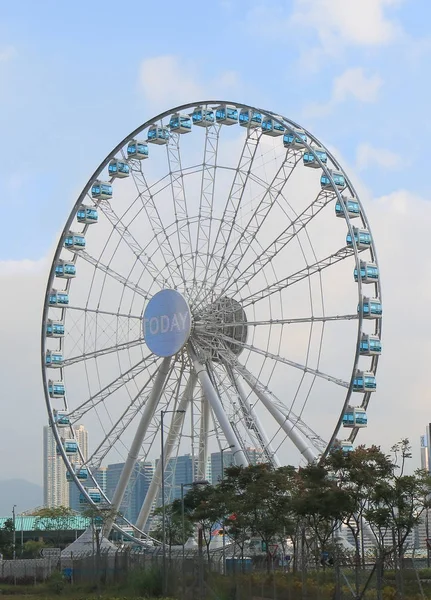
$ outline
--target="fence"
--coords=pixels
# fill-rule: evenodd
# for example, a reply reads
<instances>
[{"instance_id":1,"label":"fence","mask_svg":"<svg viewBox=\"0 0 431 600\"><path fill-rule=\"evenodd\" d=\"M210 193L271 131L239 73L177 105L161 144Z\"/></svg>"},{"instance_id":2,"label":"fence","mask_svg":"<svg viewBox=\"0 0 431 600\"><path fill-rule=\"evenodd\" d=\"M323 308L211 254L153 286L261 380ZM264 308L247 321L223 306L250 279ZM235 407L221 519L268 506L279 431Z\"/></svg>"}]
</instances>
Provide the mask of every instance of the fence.
<instances>
[{"instance_id":1,"label":"fence","mask_svg":"<svg viewBox=\"0 0 431 600\"><path fill-rule=\"evenodd\" d=\"M155 596L166 595L183 600L383 600L391 600L397 596L403 598L415 600L431 597L431 569L421 569L423 562L410 559L403 568L396 571L371 563L360 569L336 564L331 566L305 565L301 571L293 572L288 562L269 559L264 555L251 556L241 558L228 552L225 561L222 552L213 552L209 555L192 551L184 553L167 551L165 569L162 550L142 551L120 550L103 552L98 555L87 554L64 556L57 560L52 558L28 560L0 561L0 583L33 583L45 581L56 571L62 573L65 585L98 587L121 591L127 590L134 596Z\"/></svg>"}]
</instances>

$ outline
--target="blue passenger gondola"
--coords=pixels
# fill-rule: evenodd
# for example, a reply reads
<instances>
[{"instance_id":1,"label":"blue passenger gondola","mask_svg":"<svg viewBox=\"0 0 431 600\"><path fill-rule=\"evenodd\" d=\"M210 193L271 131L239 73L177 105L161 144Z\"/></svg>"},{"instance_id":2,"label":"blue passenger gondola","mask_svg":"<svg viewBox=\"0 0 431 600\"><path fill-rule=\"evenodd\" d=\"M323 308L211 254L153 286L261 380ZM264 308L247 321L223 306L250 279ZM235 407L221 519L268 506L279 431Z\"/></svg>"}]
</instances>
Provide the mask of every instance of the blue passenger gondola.
<instances>
[{"instance_id":1,"label":"blue passenger gondola","mask_svg":"<svg viewBox=\"0 0 431 600\"><path fill-rule=\"evenodd\" d=\"M68 232L64 239L64 248L71 250L79 250L84 249L86 244L84 235L80 233Z\"/></svg>"},{"instance_id":2,"label":"blue passenger gondola","mask_svg":"<svg viewBox=\"0 0 431 600\"><path fill-rule=\"evenodd\" d=\"M298 129L294 129L286 132L283 137L283 144L285 148L293 148L299 150L303 150L307 141L307 136L303 130Z\"/></svg>"},{"instance_id":3,"label":"blue passenger gondola","mask_svg":"<svg viewBox=\"0 0 431 600\"><path fill-rule=\"evenodd\" d=\"M353 443L348 440L344 440L340 442L340 446L343 453L344 454L346 455L353 451L354 451L354 447Z\"/></svg>"},{"instance_id":4,"label":"blue passenger gondola","mask_svg":"<svg viewBox=\"0 0 431 600\"><path fill-rule=\"evenodd\" d=\"M349 198L342 196L342 204L339 199L337 199L335 206L335 212L337 217L345 218L345 216L342 205L343 202L345 207L347 214L349 218L354 218L360 216L360 206L358 201L354 198Z\"/></svg>"},{"instance_id":5,"label":"blue passenger gondola","mask_svg":"<svg viewBox=\"0 0 431 600\"><path fill-rule=\"evenodd\" d=\"M88 470L86 467L82 467L76 466L74 470L74 472L79 481L84 481L88 479ZM73 477L68 470L66 473L66 478L69 482L73 481Z\"/></svg>"},{"instance_id":6,"label":"blue passenger gondola","mask_svg":"<svg viewBox=\"0 0 431 600\"><path fill-rule=\"evenodd\" d=\"M363 319L374 319L382 317L382 305L380 300L376 298L372 298L364 297L363 300ZM358 313L359 311L359 304L358 306Z\"/></svg>"},{"instance_id":7,"label":"blue passenger gondola","mask_svg":"<svg viewBox=\"0 0 431 600\"><path fill-rule=\"evenodd\" d=\"M362 428L367 426L367 417L365 409L358 407L353 407L349 406L343 416L343 427L348 428Z\"/></svg>"},{"instance_id":8,"label":"blue passenger gondola","mask_svg":"<svg viewBox=\"0 0 431 600\"><path fill-rule=\"evenodd\" d=\"M375 283L379 278L378 268L376 264L360 260L360 265L360 270L359 268L360 274L361 282L366 284L369 283ZM354 279L357 283L358 279L358 270L356 267L354 270Z\"/></svg>"},{"instance_id":9,"label":"blue passenger gondola","mask_svg":"<svg viewBox=\"0 0 431 600\"><path fill-rule=\"evenodd\" d=\"M69 417L65 411L54 411L54 420L57 426L62 427L64 427L70 425L70 421Z\"/></svg>"},{"instance_id":10,"label":"blue passenger gondola","mask_svg":"<svg viewBox=\"0 0 431 600\"><path fill-rule=\"evenodd\" d=\"M147 142L159 145L164 145L168 143L169 139L169 129L164 126L152 125L148 130Z\"/></svg>"},{"instance_id":11,"label":"blue passenger gondola","mask_svg":"<svg viewBox=\"0 0 431 600\"><path fill-rule=\"evenodd\" d=\"M63 398L65 395L65 386L63 381L57 381L49 380L48 383L48 392L50 397L53 398Z\"/></svg>"},{"instance_id":12,"label":"blue passenger gondola","mask_svg":"<svg viewBox=\"0 0 431 600\"><path fill-rule=\"evenodd\" d=\"M353 382L353 392L372 392L376 390L376 379L374 374L370 372L364 372L358 370L355 375Z\"/></svg>"},{"instance_id":13,"label":"blue passenger gondola","mask_svg":"<svg viewBox=\"0 0 431 600\"><path fill-rule=\"evenodd\" d=\"M147 143L134 139L128 143L127 150L127 155L129 159L143 160L149 157L149 151Z\"/></svg>"},{"instance_id":14,"label":"blue passenger gondola","mask_svg":"<svg viewBox=\"0 0 431 600\"><path fill-rule=\"evenodd\" d=\"M369 231L365 229L360 229L353 226L353 235L358 249L366 249L370 247L372 240L371 235ZM346 243L349 247L353 245L352 241L352 237L349 231L346 237Z\"/></svg>"},{"instance_id":15,"label":"blue passenger gondola","mask_svg":"<svg viewBox=\"0 0 431 600\"><path fill-rule=\"evenodd\" d=\"M129 176L130 172L130 168L127 162L115 158L110 161L108 168L108 173L111 178L125 178Z\"/></svg>"},{"instance_id":16,"label":"blue passenger gondola","mask_svg":"<svg viewBox=\"0 0 431 600\"><path fill-rule=\"evenodd\" d=\"M55 267L55 277L66 279L73 278L76 276L76 267L74 263L66 261L59 259Z\"/></svg>"},{"instance_id":17,"label":"blue passenger gondola","mask_svg":"<svg viewBox=\"0 0 431 600\"><path fill-rule=\"evenodd\" d=\"M78 445L75 439L66 439L62 440L62 444L65 451L67 455L73 455L77 454L78 450ZM57 450L57 454L60 454L60 451L58 447Z\"/></svg>"},{"instance_id":18,"label":"blue passenger gondola","mask_svg":"<svg viewBox=\"0 0 431 600\"><path fill-rule=\"evenodd\" d=\"M92 183L91 194L92 198L102 200L111 199L113 195L112 185L108 182L105 182L97 180Z\"/></svg>"},{"instance_id":19,"label":"blue passenger gondola","mask_svg":"<svg viewBox=\"0 0 431 600\"><path fill-rule=\"evenodd\" d=\"M96 504L100 504L101 500L101 496L100 491L96 488L91 488L87 490L87 492L91 501ZM87 497L82 493L80 493L79 501L82 505L88 502Z\"/></svg>"},{"instance_id":20,"label":"blue passenger gondola","mask_svg":"<svg viewBox=\"0 0 431 600\"><path fill-rule=\"evenodd\" d=\"M176 133L183 134L191 132L192 126L192 120L190 116L185 114L178 113L174 113L170 118L169 127L171 131Z\"/></svg>"},{"instance_id":21,"label":"blue passenger gondola","mask_svg":"<svg viewBox=\"0 0 431 600\"><path fill-rule=\"evenodd\" d=\"M313 147L312 152L306 150L303 155L303 160L304 166L315 168L322 168L320 163L327 164L327 153L323 148L319 147Z\"/></svg>"},{"instance_id":22,"label":"blue passenger gondola","mask_svg":"<svg viewBox=\"0 0 431 600\"><path fill-rule=\"evenodd\" d=\"M261 126L262 122L262 114L258 111L250 109L242 108L239 114L239 124L244 127L255 128Z\"/></svg>"},{"instance_id":23,"label":"blue passenger gondola","mask_svg":"<svg viewBox=\"0 0 431 600\"><path fill-rule=\"evenodd\" d=\"M238 109L232 105L224 104L217 107L215 113L216 121L221 124L226 125L233 125L238 123L238 115L239 117Z\"/></svg>"},{"instance_id":24,"label":"blue passenger gondola","mask_svg":"<svg viewBox=\"0 0 431 600\"><path fill-rule=\"evenodd\" d=\"M333 183L340 191L346 187L346 182L344 174L342 172L330 169L329 170L330 178L326 173L322 173L320 181L321 187L323 189L333 189Z\"/></svg>"},{"instance_id":25,"label":"blue passenger gondola","mask_svg":"<svg viewBox=\"0 0 431 600\"><path fill-rule=\"evenodd\" d=\"M46 331L46 336L49 337L55 338L59 338L64 336L64 326L63 322L59 321L55 321L50 319L47 320Z\"/></svg>"},{"instance_id":26,"label":"blue passenger gondola","mask_svg":"<svg viewBox=\"0 0 431 600\"><path fill-rule=\"evenodd\" d=\"M45 361L45 363L47 367L55 368L59 368L63 366L63 356L61 352L57 351L46 350Z\"/></svg>"},{"instance_id":27,"label":"blue passenger gondola","mask_svg":"<svg viewBox=\"0 0 431 600\"><path fill-rule=\"evenodd\" d=\"M55 289L52 289L49 295L49 305L52 306L63 306L68 305L69 301L69 297L67 292L65 291L59 291Z\"/></svg>"},{"instance_id":28,"label":"blue passenger gondola","mask_svg":"<svg viewBox=\"0 0 431 600\"><path fill-rule=\"evenodd\" d=\"M365 334L363 333L361 337L360 346L360 354L366 356L380 355L382 350L381 340L378 336Z\"/></svg>"},{"instance_id":29,"label":"blue passenger gondola","mask_svg":"<svg viewBox=\"0 0 431 600\"><path fill-rule=\"evenodd\" d=\"M268 117L264 117L262 123L262 130L263 134L275 137L283 135L285 131L285 127L282 123L282 118L278 116L274 118Z\"/></svg>"},{"instance_id":30,"label":"blue passenger gondola","mask_svg":"<svg viewBox=\"0 0 431 600\"><path fill-rule=\"evenodd\" d=\"M81 205L77 212L77 219L78 223L83 224L92 224L97 223L98 219L98 213L96 208L91 206Z\"/></svg>"},{"instance_id":31,"label":"blue passenger gondola","mask_svg":"<svg viewBox=\"0 0 431 600\"><path fill-rule=\"evenodd\" d=\"M197 106L194 110L191 116L193 124L194 125L202 127L208 127L212 125L215 121L214 112L212 109L201 107L203 106Z\"/></svg>"}]
</instances>

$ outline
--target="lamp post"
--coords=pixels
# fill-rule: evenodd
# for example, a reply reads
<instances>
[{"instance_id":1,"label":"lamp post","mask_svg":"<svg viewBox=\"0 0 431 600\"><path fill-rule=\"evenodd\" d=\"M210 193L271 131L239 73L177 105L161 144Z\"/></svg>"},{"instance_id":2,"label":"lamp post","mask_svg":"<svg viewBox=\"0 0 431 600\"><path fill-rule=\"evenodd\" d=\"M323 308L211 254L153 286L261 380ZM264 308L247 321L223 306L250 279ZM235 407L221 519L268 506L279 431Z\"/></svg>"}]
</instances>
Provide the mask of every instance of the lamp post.
<instances>
[{"instance_id":1,"label":"lamp post","mask_svg":"<svg viewBox=\"0 0 431 600\"><path fill-rule=\"evenodd\" d=\"M223 519L223 539L222 541L223 545L222 550L223 570L223 574L225 574L226 570L226 552L225 529L225 516ZM224 452L227 450L234 448L234 445L232 444L220 450L221 456L221 467L222 471L221 476L221 482L225 481L224 480Z\"/></svg>"},{"instance_id":2,"label":"lamp post","mask_svg":"<svg viewBox=\"0 0 431 600\"><path fill-rule=\"evenodd\" d=\"M17 559L16 558L16 521L15 508L18 506L14 504L13 507L12 511L13 523L13 560Z\"/></svg>"},{"instance_id":3,"label":"lamp post","mask_svg":"<svg viewBox=\"0 0 431 600\"><path fill-rule=\"evenodd\" d=\"M169 413L185 413L185 410L162 410L161 413L161 478L162 506L162 524L163 562L163 595L167 596L166 563L166 531L165 508L165 471L164 438L164 416Z\"/></svg>"}]
</instances>

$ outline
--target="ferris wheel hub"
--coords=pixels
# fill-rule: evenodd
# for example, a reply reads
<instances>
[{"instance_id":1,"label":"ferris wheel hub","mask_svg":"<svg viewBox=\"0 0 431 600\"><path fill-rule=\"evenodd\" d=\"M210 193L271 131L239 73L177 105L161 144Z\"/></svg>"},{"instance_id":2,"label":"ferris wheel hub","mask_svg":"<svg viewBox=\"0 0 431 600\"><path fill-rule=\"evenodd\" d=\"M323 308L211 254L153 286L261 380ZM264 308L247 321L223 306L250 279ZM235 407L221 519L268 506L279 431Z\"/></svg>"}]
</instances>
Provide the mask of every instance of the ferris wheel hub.
<instances>
[{"instance_id":1,"label":"ferris wheel hub","mask_svg":"<svg viewBox=\"0 0 431 600\"><path fill-rule=\"evenodd\" d=\"M143 332L145 341L149 349L158 356L163 357L173 356L182 349L189 339L192 321L190 308L187 301L181 293L173 289L163 289L154 295L149 302L144 312L143 321Z\"/></svg>"}]
</instances>

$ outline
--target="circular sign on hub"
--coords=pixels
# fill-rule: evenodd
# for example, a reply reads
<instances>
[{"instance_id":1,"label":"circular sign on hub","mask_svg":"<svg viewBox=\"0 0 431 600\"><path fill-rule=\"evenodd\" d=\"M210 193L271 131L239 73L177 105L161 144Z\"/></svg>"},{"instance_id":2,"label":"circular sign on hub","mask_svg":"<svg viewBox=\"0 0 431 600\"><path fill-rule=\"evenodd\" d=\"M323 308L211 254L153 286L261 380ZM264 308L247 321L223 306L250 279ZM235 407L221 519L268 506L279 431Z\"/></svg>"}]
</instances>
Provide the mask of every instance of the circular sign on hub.
<instances>
[{"instance_id":1,"label":"circular sign on hub","mask_svg":"<svg viewBox=\"0 0 431 600\"><path fill-rule=\"evenodd\" d=\"M191 313L187 302L180 292L172 289L163 289L152 297L145 310L143 320L143 333L145 341L149 349L155 354L162 357L174 356L185 344L190 336L191 328Z\"/></svg>"}]
</instances>

